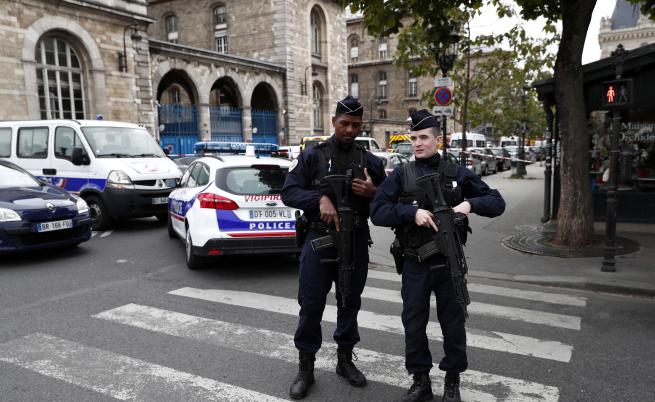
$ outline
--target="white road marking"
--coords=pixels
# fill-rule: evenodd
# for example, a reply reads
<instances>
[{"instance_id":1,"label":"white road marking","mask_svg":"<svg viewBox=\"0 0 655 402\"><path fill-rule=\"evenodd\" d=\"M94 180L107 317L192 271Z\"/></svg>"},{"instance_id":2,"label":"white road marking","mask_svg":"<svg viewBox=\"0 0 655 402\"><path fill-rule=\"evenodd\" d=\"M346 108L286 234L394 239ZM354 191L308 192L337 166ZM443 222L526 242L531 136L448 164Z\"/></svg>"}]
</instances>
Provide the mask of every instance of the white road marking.
<instances>
[{"instance_id":1,"label":"white road marking","mask_svg":"<svg viewBox=\"0 0 655 402\"><path fill-rule=\"evenodd\" d=\"M92 231L91 238L93 238L100 232L95 231Z\"/></svg>"},{"instance_id":2,"label":"white road marking","mask_svg":"<svg viewBox=\"0 0 655 402\"><path fill-rule=\"evenodd\" d=\"M44 334L35 333L5 343L0 345L0 360L9 363L121 400L156 401L168 400L187 401L212 400L231 401L283 401L285 400L254 391L158 365Z\"/></svg>"},{"instance_id":3,"label":"white road marking","mask_svg":"<svg viewBox=\"0 0 655 402\"><path fill-rule=\"evenodd\" d=\"M117 308L99 313L94 317L159 333L191 339L217 346L230 348L268 358L274 358L293 364L297 363L297 350L294 345L293 336L283 333L179 313L161 309L133 304L129 304ZM500 383L503 391L502 400L529 401L557 401L559 397L559 388L528 381L476 371L468 370L462 374L462 395L465 400L486 401L496 401L493 391L497 391ZM404 370L404 357L357 348L358 366L370 380L404 388L409 387L411 380ZM316 368L332 372L335 366L336 345L326 341L317 355ZM443 379L440 371L433 370L433 389L443 389Z\"/></svg>"},{"instance_id":4,"label":"white road marking","mask_svg":"<svg viewBox=\"0 0 655 402\"><path fill-rule=\"evenodd\" d=\"M106 237L112 234L114 232L111 230L109 230L104 232L99 236L102 238Z\"/></svg>"},{"instance_id":5,"label":"white road marking","mask_svg":"<svg viewBox=\"0 0 655 402\"><path fill-rule=\"evenodd\" d=\"M536 338L494 331L487 331L468 328L467 333L467 346L564 362L570 362L573 347L557 341L540 340ZM185 287L169 292L171 294L208 301L256 309L289 315L297 315L299 310L296 300L292 299L255 293L215 289L201 289ZM383 315L372 312L360 310L358 317L358 323L360 327L404 335L404 330L400 317L392 315ZM442 342L441 329L436 322L430 321L426 330L428 338ZM336 306L327 305L322 319L329 322L336 322L337 310Z\"/></svg>"},{"instance_id":6,"label":"white road marking","mask_svg":"<svg viewBox=\"0 0 655 402\"><path fill-rule=\"evenodd\" d=\"M581 319L578 317L526 309L502 306L475 302L472 302L468 307L468 313L495 317L534 324L538 324L562 328L577 330L581 330ZM396 290L377 288L368 286L364 290L362 297L370 299L395 303L402 303L401 292ZM436 298L432 294L431 299L432 307L436 308ZM335 292L334 286L330 291Z\"/></svg>"},{"instance_id":7,"label":"white road marking","mask_svg":"<svg viewBox=\"0 0 655 402\"><path fill-rule=\"evenodd\" d=\"M490 285L472 283L468 283L469 292L473 292L520 299L556 304L582 307L586 306L587 298L585 297L573 296L559 293L555 293L535 291L515 289ZM368 272L368 278L384 280L396 282L401 282L401 276L394 273L371 269Z\"/></svg>"}]
</instances>

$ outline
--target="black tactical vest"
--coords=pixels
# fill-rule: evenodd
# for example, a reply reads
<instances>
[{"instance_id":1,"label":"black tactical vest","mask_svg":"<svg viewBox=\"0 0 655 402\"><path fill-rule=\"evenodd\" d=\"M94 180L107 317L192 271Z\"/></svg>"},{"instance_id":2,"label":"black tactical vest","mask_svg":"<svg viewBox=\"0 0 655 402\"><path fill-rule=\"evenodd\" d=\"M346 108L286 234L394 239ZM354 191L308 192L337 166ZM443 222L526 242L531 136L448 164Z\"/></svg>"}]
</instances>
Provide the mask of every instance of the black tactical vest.
<instances>
[{"instance_id":1,"label":"black tactical vest","mask_svg":"<svg viewBox=\"0 0 655 402\"><path fill-rule=\"evenodd\" d=\"M416 185L417 174L415 162L411 162L401 167L401 192L398 199L399 203L411 205L416 205L420 208L430 211L433 209L424 191ZM464 201L462 188L456 185L457 173L457 166L447 161L440 159L438 170L441 175L441 184L444 197L449 206L453 207ZM394 229L397 237L401 245L404 249L415 249L425 244L431 240L434 235L433 229L415 225L415 222L410 222Z\"/></svg>"},{"instance_id":2,"label":"black tactical vest","mask_svg":"<svg viewBox=\"0 0 655 402\"><path fill-rule=\"evenodd\" d=\"M347 150L340 148L336 143L336 139L332 138L327 141L321 143L314 146L317 151L318 159L318 174L312 179L312 188L317 189L327 185L324 179L326 175L340 174L345 175L348 169L352 169L352 179L356 178L365 180L364 168L365 168L366 149L359 144L355 143ZM358 214L364 217L368 217L368 204L369 200L354 194L351 189L350 199L351 203L350 207ZM337 200L332 199L333 204L337 207Z\"/></svg>"}]
</instances>

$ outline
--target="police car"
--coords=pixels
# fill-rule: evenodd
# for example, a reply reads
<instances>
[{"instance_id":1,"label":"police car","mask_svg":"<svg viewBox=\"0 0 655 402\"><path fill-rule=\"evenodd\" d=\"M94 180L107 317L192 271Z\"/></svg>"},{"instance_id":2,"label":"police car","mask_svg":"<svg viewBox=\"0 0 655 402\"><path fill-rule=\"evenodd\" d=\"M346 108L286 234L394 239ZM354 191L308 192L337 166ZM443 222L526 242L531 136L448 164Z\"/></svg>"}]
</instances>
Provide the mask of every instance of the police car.
<instances>
[{"instance_id":1,"label":"police car","mask_svg":"<svg viewBox=\"0 0 655 402\"><path fill-rule=\"evenodd\" d=\"M179 187L170 194L168 200L168 233L171 238L184 238L187 264L190 269L199 268L207 257L243 254L282 254L295 255L298 251L295 241L295 210L284 205L280 195L291 161L283 158L269 156L277 153L277 144L257 144L210 142L200 142L195 145L196 153L204 155L191 163L182 178Z\"/></svg>"}]
</instances>

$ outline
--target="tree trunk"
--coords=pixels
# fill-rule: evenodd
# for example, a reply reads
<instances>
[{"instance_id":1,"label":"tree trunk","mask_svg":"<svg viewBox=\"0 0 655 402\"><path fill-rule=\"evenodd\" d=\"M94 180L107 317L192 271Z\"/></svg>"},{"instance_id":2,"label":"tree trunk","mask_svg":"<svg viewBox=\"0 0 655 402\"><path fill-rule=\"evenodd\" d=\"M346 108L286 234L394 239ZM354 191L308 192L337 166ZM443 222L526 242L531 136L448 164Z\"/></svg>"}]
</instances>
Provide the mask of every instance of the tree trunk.
<instances>
[{"instance_id":1,"label":"tree trunk","mask_svg":"<svg viewBox=\"0 0 655 402\"><path fill-rule=\"evenodd\" d=\"M583 87L583 77L581 59L585 38L596 0L561 0L562 16L562 35L555 67L555 97L560 120L561 150L561 194L555 243L571 246L591 245L593 233L593 218L591 188L589 173L589 135L587 127Z\"/></svg>"}]
</instances>

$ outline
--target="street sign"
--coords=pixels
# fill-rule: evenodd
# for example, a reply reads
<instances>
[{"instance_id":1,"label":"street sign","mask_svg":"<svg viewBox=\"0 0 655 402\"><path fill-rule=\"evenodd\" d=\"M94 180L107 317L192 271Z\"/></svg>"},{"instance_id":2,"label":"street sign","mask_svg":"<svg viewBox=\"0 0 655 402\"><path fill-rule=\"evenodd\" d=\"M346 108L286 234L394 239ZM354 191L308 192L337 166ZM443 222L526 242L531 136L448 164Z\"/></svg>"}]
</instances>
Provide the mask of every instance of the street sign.
<instances>
[{"instance_id":1,"label":"street sign","mask_svg":"<svg viewBox=\"0 0 655 402\"><path fill-rule=\"evenodd\" d=\"M452 88L453 86L453 79L450 77L442 77L440 78L436 78L435 81L435 87L445 87Z\"/></svg>"},{"instance_id":2,"label":"street sign","mask_svg":"<svg viewBox=\"0 0 655 402\"><path fill-rule=\"evenodd\" d=\"M434 106L432 109L432 114L436 116L442 115L445 116L452 116L453 114L453 107L451 106Z\"/></svg>"},{"instance_id":3,"label":"street sign","mask_svg":"<svg viewBox=\"0 0 655 402\"><path fill-rule=\"evenodd\" d=\"M449 105L452 99L452 94L449 88L445 87L438 87L435 91L434 96L435 102L440 106L445 106Z\"/></svg>"},{"instance_id":4,"label":"street sign","mask_svg":"<svg viewBox=\"0 0 655 402\"><path fill-rule=\"evenodd\" d=\"M603 83L602 102L602 106L608 108L618 108L631 105L633 97L633 92L632 79L622 79L620 80L608 81Z\"/></svg>"}]
</instances>

